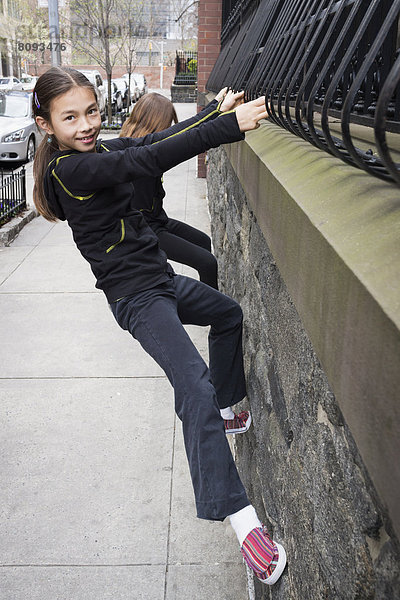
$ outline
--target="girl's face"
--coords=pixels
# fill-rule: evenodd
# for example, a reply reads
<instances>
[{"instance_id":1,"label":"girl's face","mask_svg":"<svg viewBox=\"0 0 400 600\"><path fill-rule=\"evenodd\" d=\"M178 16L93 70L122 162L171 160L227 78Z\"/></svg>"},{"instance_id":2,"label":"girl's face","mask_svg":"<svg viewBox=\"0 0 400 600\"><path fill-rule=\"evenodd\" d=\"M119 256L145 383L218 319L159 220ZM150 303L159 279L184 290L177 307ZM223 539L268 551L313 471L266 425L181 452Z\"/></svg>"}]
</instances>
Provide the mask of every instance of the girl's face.
<instances>
[{"instance_id":1,"label":"girl's face","mask_svg":"<svg viewBox=\"0 0 400 600\"><path fill-rule=\"evenodd\" d=\"M71 90L53 99L51 103L51 122L45 121L42 117L37 117L38 125L44 129L47 133L56 136L60 150L67 150L71 149L83 152L95 152L95 145L101 126L101 119L97 103L92 91L86 87L73 87Z\"/></svg>"}]
</instances>

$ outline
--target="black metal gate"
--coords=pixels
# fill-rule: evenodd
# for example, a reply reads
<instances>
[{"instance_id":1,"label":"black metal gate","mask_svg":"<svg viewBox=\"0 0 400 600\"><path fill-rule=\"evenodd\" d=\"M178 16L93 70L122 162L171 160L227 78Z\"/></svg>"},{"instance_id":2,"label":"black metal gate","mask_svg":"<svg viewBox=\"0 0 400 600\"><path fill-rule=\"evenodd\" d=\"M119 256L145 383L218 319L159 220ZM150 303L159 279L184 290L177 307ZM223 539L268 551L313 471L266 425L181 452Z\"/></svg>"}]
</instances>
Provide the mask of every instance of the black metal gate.
<instances>
[{"instance_id":1,"label":"black metal gate","mask_svg":"<svg viewBox=\"0 0 400 600\"><path fill-rule=\"evenodd\" d=\"M175 72L174 85L193 85L197 83L197 52L193 51L176 51L175 66Z\"/></svg>"},{"instance_id":2,"label":"black metal gate","mask_svg":"<svg viewBox=\"0 0 400 600\"><path fill-rule=\"evenodd\" d=\"M216 91L226 85L245 90L247 100L264 94L271 121L348 162L382 178L395 180L400 185L400 169L394 157L400 146L397 136L393 136L393 148L389 145L387 132L400 133L400 72L399 27L400 0L224 0L223 9L222 49L208 82L208 89ZM373 127L375 134L374 148L361 150L355 146L353 129L355 125Z\"/></svg>"},{"instance_id":3,"label":"black metal gate","mask_svg":"<svg viewBox=\"0 0 400 600\"><path fill-rule=\"evenodd\" d=\"M7 222L13 217L26 208L26 173L24 166L20 170L11 172L0 169L0 226Z\"/></svg>"}]
</instances>

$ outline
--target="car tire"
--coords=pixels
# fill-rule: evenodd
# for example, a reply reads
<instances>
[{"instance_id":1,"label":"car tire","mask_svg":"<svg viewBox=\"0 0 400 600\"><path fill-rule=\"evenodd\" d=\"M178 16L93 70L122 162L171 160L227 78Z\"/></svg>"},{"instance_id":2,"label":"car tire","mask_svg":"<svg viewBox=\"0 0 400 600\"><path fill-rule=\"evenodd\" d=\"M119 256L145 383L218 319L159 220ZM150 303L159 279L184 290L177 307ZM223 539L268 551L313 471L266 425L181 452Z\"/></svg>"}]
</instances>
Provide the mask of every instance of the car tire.
<instances>
[{"instance_id":1,"label":"car tire","mask_svg":"<svg viewBox=\"0 0 400 600\"><path fill-rule=\"evenodd\" d=\"M35 144L35 140L33 136L31 136L28 141L26 157L26 162L28 163L32 161L33 161L35 154L35 149L36 151Z\"/></svg>"}]
</instances>

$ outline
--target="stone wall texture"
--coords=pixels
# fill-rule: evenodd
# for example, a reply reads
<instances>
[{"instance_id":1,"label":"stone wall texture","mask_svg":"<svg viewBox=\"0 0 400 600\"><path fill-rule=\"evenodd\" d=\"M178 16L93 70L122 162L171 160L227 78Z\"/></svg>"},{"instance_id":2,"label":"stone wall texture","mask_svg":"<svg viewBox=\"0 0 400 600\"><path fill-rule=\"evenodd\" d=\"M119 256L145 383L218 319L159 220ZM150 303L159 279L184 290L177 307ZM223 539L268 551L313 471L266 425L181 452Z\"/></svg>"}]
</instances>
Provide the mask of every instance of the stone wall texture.
<instances>
[{"instance_id":1,"label":"stone wall texture","mask_svg":"<svg viewBox=\"0 0 400 600\"><path fill-rule=\"evenodd\" d=\"M196 102L197 98L197 85L179 85L171 84L171 101L174 103L192 103Z\"/></svg>"},{"instance_id":2,"label":"stone wall texture","mask_svg":"<svg viewBox=\"0 0 400 600\"><path fill-rule=\"evenodd\" d=\"M238 467L247 490L260 516L276 539L286 546L289 566L278 584L270 588L255 581L256 599L297 600L345 600L400 599L400 558L399 545L319 362L240 184L222 147L209 152L208 173L208 193L214 248L218 260L221 290L236 299L243 307L245 364L248 384L248 396L254 424L246 435L236 436L235 449Z\"/></svg>"}]
</instances>

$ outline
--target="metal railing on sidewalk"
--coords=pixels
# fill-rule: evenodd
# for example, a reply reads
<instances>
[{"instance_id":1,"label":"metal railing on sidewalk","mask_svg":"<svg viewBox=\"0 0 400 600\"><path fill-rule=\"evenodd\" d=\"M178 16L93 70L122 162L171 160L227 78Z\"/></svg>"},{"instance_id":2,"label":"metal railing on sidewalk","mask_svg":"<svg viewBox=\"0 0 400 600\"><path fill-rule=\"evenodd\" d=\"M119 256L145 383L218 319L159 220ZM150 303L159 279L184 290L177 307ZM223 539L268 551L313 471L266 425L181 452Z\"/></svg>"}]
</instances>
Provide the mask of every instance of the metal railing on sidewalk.
<instances>
[{"instance_id":1,"label":"metal railing on sidewalk","mask_svg":"<svg viewBox=\"0 0 400 600\"><path fill-rule=\"evenodd\" d=\"M18 170L8 170L0 169L0 227L26 208L26 175L25 166Z\"/></svg>"},{"instance_id":2,"label":"metal railing on sidewalk","mask_svg":"<svg viewBox=\"0 0 400 600\"><path fill-rule=\"evenodd\" d=\"M391 179L400 184L400 165L396 164L394 157L400 148L389 146L387 132L400 133L400 69L399 28L400 0L254 0L223 0L222 49L207 84L208 89L216 91L229 84L235 90L244 89L248 100L264 94L270 118L273 122L347 162L383 179ZM375 130L375 148L362 150L355 145L354 126L366 126Z\"/></svg>"},{"instance_id":3,"label":"metal railing on sidewalk","mask_svg":"<svg viewBox=\"0 0 400 600\"><path fill-rule=\"evenodd\" d=\"M111 131L116 130L120 130L125 121L128 117L129 113L128 109L123 110L113 115L111 124L109 125L107 120L105 120L102 124L102 129L105 130L109 130Z\"/></svg>"},{"instance_id":4,"label":"metal railing on sidewalk","mask_svg":"<svg viewBox=\"0 0 400 600\"><path fill-rule=\"evenodd\" d=\"M197 78L198 57L196 51L176 51L175 64L175 72L174 85L185 85L196 84Z\"/></svg>"}]
</instances>

